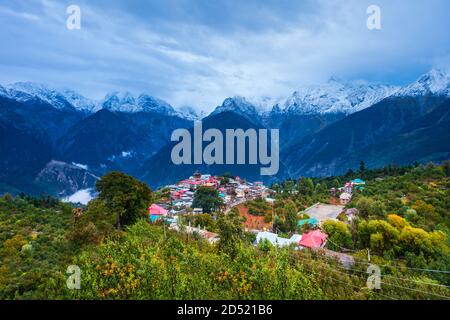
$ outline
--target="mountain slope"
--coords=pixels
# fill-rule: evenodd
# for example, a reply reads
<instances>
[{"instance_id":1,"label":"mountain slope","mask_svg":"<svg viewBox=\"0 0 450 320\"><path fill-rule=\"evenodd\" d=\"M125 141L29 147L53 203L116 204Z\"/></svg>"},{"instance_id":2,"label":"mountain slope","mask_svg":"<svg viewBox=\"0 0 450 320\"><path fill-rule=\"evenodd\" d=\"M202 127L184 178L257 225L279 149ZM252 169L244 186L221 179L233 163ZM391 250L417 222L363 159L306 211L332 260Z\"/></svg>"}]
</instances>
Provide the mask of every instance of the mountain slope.
<instances>
[{"instance_id":1,"label":"mountain slope","mask_svg":"<svg viewBox=\"0 0 450 320\"><path fill-rule=\"evenodd\" d=\"M103 109L81 121L71 128L58 142L61 158L67 162L74 162L87 165L95 172L100 174L113 169L119 169L132 174L149 157L155 153L167 143L173 130L179 128L188 128L192 122L173 116L150 112L139 112L135 113L113 112Z\"/></svg>"},{"instance_id":2,"label":"mountain slope","mask_svg":"<svg viewBox=\"0 0 450 320\"><path fill-rule=\"evenodd\" d=\"M78 166L69 164L59 161L52 160L46 165L44 169L39 172L34 181L36 184L38 189L46 192L44 193L56 195L60 197L68 196L79 190L91 188L94 188L96 183L99 178L86 170Z\"/></svg>"},{"instance_id":3,"label":"mountain slope","mask_svg":"<svg viewBox=\"0 0 450 320\"><path fill-rule=\"evenodd\" d=\"M52 147L48 140L43 139L33 132L32 128L27 128L27 126L19 116L15 116L13 122L0 118L0 181L6 184L21 190L25 190L29 192L33 192L33 178L46 163L52 158L53 154Z\"/></svg>"},{"instance_id":4,"label":"mountain slope","mask_svg":"<svg viewBox=\"0 0 450 320\"><path fill-rule=\"evenodd\" d=\"M100 111L84 119L72 127L58 142L59 147L62 159L67 162L74 162L94 167L98 169L101 165L112 166L111 157L122 154L122 152L130 152L130 150L136 150L142 147L140 137L126 120L114 113L107 110L100 110Z\"/></svg>"},{"instance_id":5,"label":"mountain slope","mask_svg":"<svg viewBox=\"0 0 450 320\"><path fill-rule=\"evenodd\" d=\"M140 171L140 178L153 187L157 187L174 182L187 177L197 170L199 170L203 173L216 174L221 174L228 172L250 180L259 180L264 179L267 181L273 179L274 177L260 175L260 165L249 165L251 164L233 165L209 165L203 164L199 165L191 164L174 165L171 159L171 150L178 142L173 142L162 149L155 155L145 162ZM225 129L239 129L246 130L251 128L256 129L263 128L259 125L251 122L246 118L231 111L227 111L211 115L204 119L202 124L203 128L203 132L210 128L218 129L222 133L225 141ZM285 170L280 162L280 171ZM190 129L192 139L194 138L192 129ZM209 142L204 142L203 147L209 144ZM193 146L191 152L193 156Z\"/></svg>"},{"instance_id":6,"label":"mountain slope","mask_svg":"<svg viewBox=\"0 0 450 320\"><path fill-rule=\"evenodd\" d=\"M369 108L351 115L337 122L330 125L316 134L302 139L291 147L283 151L282 158L290 169L289 174L293 176L306 175L314 175L318 176L331 175L338 173L343 173L349 169L357 167L361 159L369 163L373 162L363 150L376 146L381 150L385 148L384 142L400 133L405 129L414 127L414 122L434 110L442 111L439 105L445 101L446 97L434 96L426 97L390 97ZM387 155L384 161L379 161L378 165L385 164L391 161L391 155ZM402 148L398 144L396 148Z\"/></svg>"},{"instance_id":7,"label":"mountain slope","mask_svg":"<svg viewBox=\"0 0 450 320\"><path fill-rule=\"evenodd\" d=\"M431 161L438 162L445 160L450 159L450 98L434 110L406 126L397 134L384 141L361 150L360 154L355 154L354 158L368 159L367 165L370 167L379 167L387 163L392 162L401 165L410 164L416 161L423 163Z\"/></svg>"}]
</instances>

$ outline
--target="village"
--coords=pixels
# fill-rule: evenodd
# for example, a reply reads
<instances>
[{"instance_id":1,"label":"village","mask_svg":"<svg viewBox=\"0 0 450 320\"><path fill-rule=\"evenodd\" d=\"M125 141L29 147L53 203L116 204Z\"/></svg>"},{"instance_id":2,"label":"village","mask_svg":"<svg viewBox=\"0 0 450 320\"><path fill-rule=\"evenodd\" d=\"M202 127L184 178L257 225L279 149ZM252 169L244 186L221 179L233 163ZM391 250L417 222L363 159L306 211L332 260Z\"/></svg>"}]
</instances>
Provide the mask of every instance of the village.
<instances>
[{"instance_id":1,"label":"village","mask_svg":"<svg viewBox=\"0 0 450 320\"><path fill-rule=\"evenodd\" d=\"M203 214L203 209L192 207L196 190L200 187L208 187L217 190L219 195L223 202L222 211L226 214L233 208L237 207L241 208L247 201L262 199L273 206L277 192L270 189L261 182L248 182L238 177L230 177L224 178L196 172L190 177L175 184L166 187L170 193L170 201L151 204L148 210L149 220L152 224L162 220L170 229L179 232L183 231L189 234L196 234L212 244L220 240L217 233L209 231L204 227L196 226L189 224L181 226L180 217L188 215L196 215ZM364 190L365 180L355 179L345 183L343 187L329 189L330 195L339 199L339 204L317 203L297 213L298 217L305 216L309 218L298 219L298 232L292 234L290 238L280 236L271 223L251 223L246 225L245 229L255 235L254 246L266 241L276 247L292 246L299 250L304 249L321 250L327 255L341 260L343 264L351 264L352 257L340 252L336 252L323 248L327 245L328 236L321 228L321 224L328 220L336 220L340 214L345 214L349 222L353 219L356 213L355 209L344 207L350 202L354 189ZM254 217L247 213L246 220L259 218ZM304 225L308 225L307 231L302 232Z\"/></svg>"}]
</instances>

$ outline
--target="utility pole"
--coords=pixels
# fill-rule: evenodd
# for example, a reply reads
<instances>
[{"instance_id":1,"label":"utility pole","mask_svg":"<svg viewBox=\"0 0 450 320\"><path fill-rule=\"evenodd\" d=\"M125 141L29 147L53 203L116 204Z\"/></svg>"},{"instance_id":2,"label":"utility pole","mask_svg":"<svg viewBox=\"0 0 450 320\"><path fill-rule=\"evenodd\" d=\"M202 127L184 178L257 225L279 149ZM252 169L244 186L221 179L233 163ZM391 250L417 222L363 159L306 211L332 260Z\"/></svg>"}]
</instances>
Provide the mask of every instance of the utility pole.
<instances>
[{"instance_id":1,"label":"utility pole","mask_svg":"<svg viewBox=\"0 0 450 320\"><path fill-rule=\"evenodd\" d=\"M371 258L370 254L370 250L368 247L367 251L368 249L368 262L370 262Z\"/></svg>"},{"instance_id":2,"label":"utility pole","mask_svg":"<svg viewBox=\"0 0 450 320\"><path fill-rule=\"evenodd\" d=\"M165 221L163 221L163 225L164 235L164 239L166 239L166 225Z\"/></svg>"}]
</instances>

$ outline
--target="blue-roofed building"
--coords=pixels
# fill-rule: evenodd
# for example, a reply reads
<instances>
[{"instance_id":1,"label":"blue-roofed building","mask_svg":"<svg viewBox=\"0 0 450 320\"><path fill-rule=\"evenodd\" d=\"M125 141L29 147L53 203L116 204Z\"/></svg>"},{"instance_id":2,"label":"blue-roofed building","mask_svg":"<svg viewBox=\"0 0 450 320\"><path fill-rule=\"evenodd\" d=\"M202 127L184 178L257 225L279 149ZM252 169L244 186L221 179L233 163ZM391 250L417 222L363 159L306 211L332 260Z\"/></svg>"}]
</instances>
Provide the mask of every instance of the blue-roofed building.
<instances>
[{"instance_id":1,"label":"blue-roofed building","mask_svg":"<svg viewBox=\"0 0 450 320\"><path fill-rule=\"evenodd\" d=\"M365 185L365 181L359 178L358 178L356 179L355 179L351 181L352 185Z\"/></svg>"},{"instance_id":2,"label":"blue-roofed building","mask_svg":"<svg viewBox=\"0 0 450 320\"><path fill-rule=\"evenodd\" d=\"M310 218L306 219L300 220L298 222L298 226L300 229L303 225L308 224L314 227L316 227L318 224L318 220L314 218Z\"/></svg>"}]
</instances>

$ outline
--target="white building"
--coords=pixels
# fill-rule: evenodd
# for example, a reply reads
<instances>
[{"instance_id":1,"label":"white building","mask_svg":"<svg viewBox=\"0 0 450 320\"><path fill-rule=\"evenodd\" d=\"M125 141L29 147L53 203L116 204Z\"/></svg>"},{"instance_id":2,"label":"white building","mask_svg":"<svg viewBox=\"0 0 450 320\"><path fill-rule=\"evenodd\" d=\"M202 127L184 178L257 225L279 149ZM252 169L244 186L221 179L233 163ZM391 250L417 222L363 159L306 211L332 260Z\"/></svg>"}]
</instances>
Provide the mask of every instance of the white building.
<instances>
[{"instance_id":1,"label":"white building","mask_svg":"<svg viewBox=\"0 0 450 320\"><path fill-rule=\"evenodd\" d=\"M352 197L352 195L346 192L343 192L340 196L340 203L343 205L345 205L349 203Z\"/></svg>"},{"instance_id":2,"label":"white building","mask_svg":"<svg viewBox=\"0 0 450 320\"><path fill-rule=\"evenodd\" d=\"M267 232L263 231L265 232L258 232L256 237L255 244L259 244L260 242L264 240L268 240L272 245L281 247L286 246L288 246L292 244L298 245L301 240L302 236L297 234L293 235L290 239L280 237L279 238L277 234L271 232Z\"/></svg>"}]
</instances>

